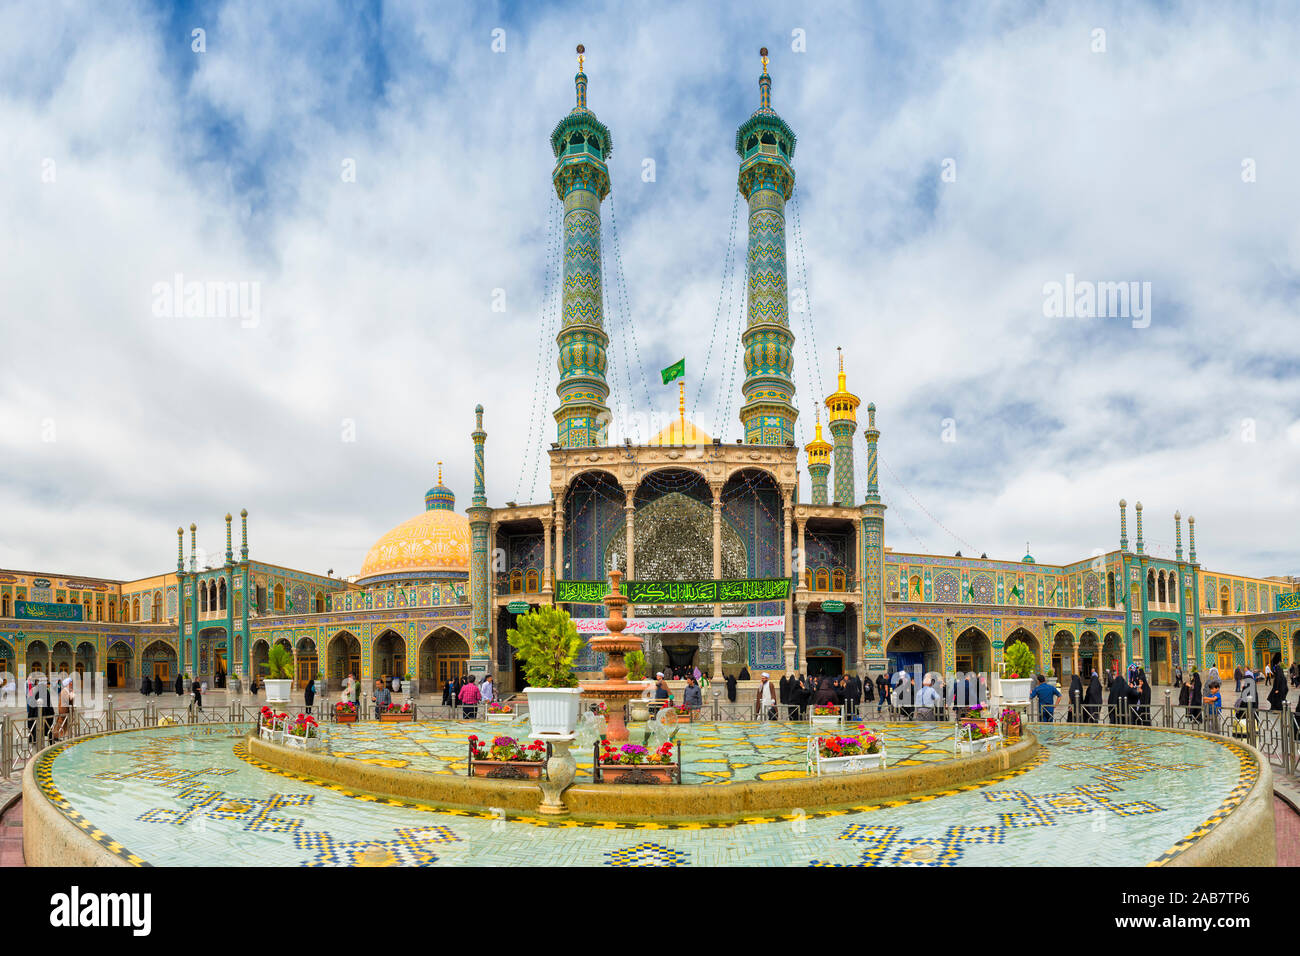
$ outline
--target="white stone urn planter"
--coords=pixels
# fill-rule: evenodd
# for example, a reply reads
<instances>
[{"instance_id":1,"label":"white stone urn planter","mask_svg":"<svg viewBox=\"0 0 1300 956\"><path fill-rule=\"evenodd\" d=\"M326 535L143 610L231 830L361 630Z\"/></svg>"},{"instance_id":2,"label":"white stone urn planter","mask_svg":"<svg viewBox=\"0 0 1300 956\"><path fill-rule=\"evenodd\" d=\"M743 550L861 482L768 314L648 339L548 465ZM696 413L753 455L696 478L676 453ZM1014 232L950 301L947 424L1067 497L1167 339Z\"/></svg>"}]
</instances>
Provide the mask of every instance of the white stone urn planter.
<instances>
[{"instance_id":1,"label":"white stone urn planter","mask_svg":"<svg viewBox=\"0 0 1300 956\"><path fill-rule=\"evenodd\" d=\"M1000 678L1000 691L1004 703L1010 705L1027 703L1029 699L1031 678Z\"/></svg>"},{"instance_id":2,"label":"white stone urn planter","mask_svg":"<svg viewBox=\"0 0 1300 956\"><path fill-rule=\"evenodd\" d=\"M886 750L882 745L878 753L826 758L821 756L817 737L809 739L808 750L808 773L818 775L860 772L886 769Z\"/></svg>"},{"instance_id":3,"label":"white stone urn planter","mask_svg":"<svg viewBox=\"0 0 1300 956\"><path fill-rule=\"evenodd\" d=\"M532 736L569 736L575 733L581 701L581 688L529 688L523 689L528 701Z\"/></svg>"},{"instance_id":4,"label":"white stone urn planter","mask_svg":"<svg viewBox=\"0 0 1300 956\"><path fill-rule=\"evenodd\" d=\"M267 703L289 703L292 680L288 679L268 679L264 681Z\"/></svg>"},{"instance_id":5,"label":"white stone urn planter","mask_svg":"<svg viewBox=\"0 0 1300 956\"><path fill-rule=\"evenodd\" d=\"M1004 739L1001 735L988 737L971 740L958 737L956 741L956 753L966 755L971 755L979 753L990 752L997 749L1003 744Z\"/></svg>"},{"instance_id":6,"label":"white stone urn planter","mask_svg":"<svg viewBox=\"0 0 1300 956\"><path fill-rule=\"evenodd\" d=\"M843 723L842 712L828 715L820 715L810 712L810 722L813 727L841 727Z\"/></svg>"}]
</instances>

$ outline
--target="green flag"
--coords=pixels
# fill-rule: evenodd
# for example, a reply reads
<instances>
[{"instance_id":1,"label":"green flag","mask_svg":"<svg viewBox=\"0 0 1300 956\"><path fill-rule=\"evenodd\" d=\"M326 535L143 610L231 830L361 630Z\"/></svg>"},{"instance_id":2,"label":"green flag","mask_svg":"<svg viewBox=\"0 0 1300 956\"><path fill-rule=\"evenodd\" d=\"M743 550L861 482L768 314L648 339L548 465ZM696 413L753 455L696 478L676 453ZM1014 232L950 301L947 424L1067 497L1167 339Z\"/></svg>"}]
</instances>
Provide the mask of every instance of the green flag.
<instances>
[{"instance_id":1,"label":"green flag","mask_svg":"<svg viewBox=\"0 0 1300 956\"><path fill-rule=\"evenodd\" d=\"M968 584L966 591L967 594L971 600L974 600L976 595L973 586Z\"/></svg>"},{"instance_id":2,"label":"green flag","mask_svg":"<svg viewBox=\"0 0 1300 956\"><path fill-rule=\"evenodd\" d=\"M1021 598L1022 596L1021 592L1018 586L1014 586L1010 589L1010 593L1017 598Z\"/></svg>"},{"instance_id":3,"label":"green flag","mask_svg":"<svg viewBox=\"0 0 1300 956\"><path fill-rule=\"evenodd\" d=\"M667 384L685 375L685 359L683 358L675 363L661 370L663 384Z\"/></svg>"}]
</instances>

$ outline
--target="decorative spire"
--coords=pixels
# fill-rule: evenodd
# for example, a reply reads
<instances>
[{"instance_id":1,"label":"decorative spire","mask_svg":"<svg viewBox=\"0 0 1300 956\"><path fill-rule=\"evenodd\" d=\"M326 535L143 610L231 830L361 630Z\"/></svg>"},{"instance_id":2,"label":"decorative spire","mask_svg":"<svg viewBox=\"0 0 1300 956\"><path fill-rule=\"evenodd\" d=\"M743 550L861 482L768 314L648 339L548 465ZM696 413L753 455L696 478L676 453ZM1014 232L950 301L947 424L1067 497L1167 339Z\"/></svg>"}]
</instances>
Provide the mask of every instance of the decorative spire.
<instances>
[{"instance_id":1,"label":"decorative spire","mask_svg":"<svg viewBox=\"0 0 1300 956\"><path fill-rule=\"evenodd\" d=\"M1120 499L1119 503L1120 513L1120 551L1128 551L1128 544L1126 520L1126 500Z\"/></svg>"},{"instance_id":2,"label":"decorative spire","mask_svg":"<svg viewBox=\"0 0 1300 956\"><path fill-rule=\"evenodd\" d=\"M1194 516L1189 516L1188 520L1189 540L1189 559L1192 564L1196 564L1197 562L1194 527L1195 521Z\"/></svg>"},{"instance_id":3,"label":"decorative spire","mask_svg":"<svg viewBox=\"0 0 1300 956\"><path fill-rule=\"evenodd\" d=\"M1143 535L1142 512L1143 508L1142 504L1139 500L1135 505L1136 519L1136 553L1142 555L1144 550L1143 539Z\"/></svg>"},{"instance_id":4,"label":"decorative spire","mask_svg":"<svg viewBox=\"0 0 1300 956\"><path fill-rule=\"evenodd\" d=\"M472 508L486 508L485 477L485 445L487 434L483 427L483 407L480 403L475 409L476 419L476 427L471 436L474 444L475 462L475 468L474 489L472 499Z\"/></svg>"},{"instance_id":5,"label":"decorative spire","mask_svg":"<svg viewBox=\"0 0 1300 956\"><path fill-rule=\"evenodd\" d=\"M760 109L771 110L771 80L768 70L768 51L766 47L760 48L760 55L762 66L762 71L759 82L760 90Z\"/></svg>"},{"instance_id":6,"label":"decorative spire","mask_svg":"<svg viewBox=\"0 0 1300 956\"><path fill-rule=\"evenodd\" d=\"M815 437L805 447L808 460L808 469L811 480L811 504L824 505L828 503L827 490L827 480L830 470L830 455L834 447L823 439L820 418L820 410L816 409Z\"/></svg>"},{"instance_id":7,"label":"decorative spire","mask_svg":"<svg viewBox=\"0 0 1300 956\"><path fill-rule=\"evenodd\" d=\"M225 562L228 567L233 564L232 536L232 515L228 512L225 516L226 544Z\"/></svg>"},{"instance_id":8,"label":"decorative spire","mask_svg":"<svg viewBox=\"0 0 1300 956\"><path fill-rule=\"evenodd\" d=\"M183 537L183 528L179 526L177 530L178 542L178 551L177 570L178 574L184 573Z\"/></svg>"},{"instance_id":9,"label":"decorative spire","mask_svg":"<svg viewBox=\"0 0 1300 956\"><path fill-rule=\"evenodd\" d=\"M580 42L575 49L578 55L578 72L575 77L576 97L576 110L586 111L587 107L586 100L587 79L584 69L584 61L585 47Z\"/></svg>"},{"instance_id":10,"label":"decorative spire","mask_svg":"<svg viewBox=\"0 0 1300 956\"><path fill-rule=\"evenodd\" d=\"M1176 511L1174 516L1176 529L1176 560L1180 562L1183 560L1182 538L1181 527L1181 517L1180 512Z\"/></svg>"},{"instance_id":11,"label":"decorative spire","mask_svg":"<svg viewBox=\"0 0 1300 956\"><path fill-rule=\"evenodd\" d=\"M835 491L833 499L846 506L853 505L855 497L852 439L857 427L856 410L862 400L847 390L842 349L837 346L838 360L837 391L826 398L825 404L829 412L829 426L834 438Z\"/></svg>"},{"instance_id":12,"label":"decorative spire","mask_svg":"<svg viewBox=\"0 0 1300 956\"><path fill-rule=\"evenodd\" d=\"M880 433L876 426L875 418L876 408L872 402L868 407L868 424L865 435L868 445L867 501L873 503L879 502L878 471L878 455L877 446Z\"/></svg>"},{"instance_id":13,"label":"decorative spire","mask_svg":"<svg viewBox=\"0 0 1300 956\"><path fill-rule=\"evenodd\" d=\"M248 514L247 509L241 509L240 513L241 521L241 562L246 563L248 559L247 519Z\"/></svg>"},{"instance_id":14,"label":"decorative spire","mask_svg":"<svg viewBox=\"0 0 1300 956\"><path fill-rule=\"evenodd\" d=\"M455 494L443 483L442 474L442 461L437 461L437 484L427 491L424 499L426 510L455 510Z\"/></svg>"},{"instance_id":15,"label":"decorative spire","mask_svg":"<svg viewBox=\"0 0 1300 956\"><path fill-rule=\"evenodd\" d=\"M197 571L196 548L196 532L197 528L195 523L191 523L190 527L191 535L190 572L193 573Z\"/></svg>"}]
</instances>

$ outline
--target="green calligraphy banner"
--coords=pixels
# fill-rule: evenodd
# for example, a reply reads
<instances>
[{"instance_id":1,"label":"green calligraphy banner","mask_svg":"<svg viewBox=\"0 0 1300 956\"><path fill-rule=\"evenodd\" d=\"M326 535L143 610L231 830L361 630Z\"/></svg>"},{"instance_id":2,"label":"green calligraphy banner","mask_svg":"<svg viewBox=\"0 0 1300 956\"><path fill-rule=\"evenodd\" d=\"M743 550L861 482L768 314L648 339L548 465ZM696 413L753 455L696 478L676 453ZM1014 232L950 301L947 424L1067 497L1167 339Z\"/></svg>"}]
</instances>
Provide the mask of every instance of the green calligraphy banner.
<instances>
[{"instance_id":1,"label":"green calligraphy banner","mask_svg":"<svg viewBox=\"0 0 1300 956\"><path fill-rule=\"evenodd\" d=\"M746 579L711 581L628 581L623 585L624 594L633 605L646 605L737 603L760 603L786 600L790 592L790 580L785 578L775 579ZM555 599L557 603L600 603L608 592L608 583L600 581L558 581Z\"/></svg>"},{"instance_id":2,"label":"green calligraphy banner","mask_svg":"<svg viewBox=\"0 0 1300 956\"><path fill-rule=\"evenodd\" d=\"M15 617L20 619L62 621L80 621L84 618L82 605L38 602L22 600L15 600L14 605Z\"/></svg>"}]
</instances>

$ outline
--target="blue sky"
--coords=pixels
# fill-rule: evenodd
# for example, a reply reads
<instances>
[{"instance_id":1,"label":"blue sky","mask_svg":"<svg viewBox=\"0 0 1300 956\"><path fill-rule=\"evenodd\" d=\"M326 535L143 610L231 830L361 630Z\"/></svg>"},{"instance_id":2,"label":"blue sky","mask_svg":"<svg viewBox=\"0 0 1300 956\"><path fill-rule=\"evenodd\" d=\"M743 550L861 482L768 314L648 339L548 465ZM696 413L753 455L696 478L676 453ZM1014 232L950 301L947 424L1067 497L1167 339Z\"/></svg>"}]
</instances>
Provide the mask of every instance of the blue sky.
<instances>
[{"instance_id":1,"label":"blue sky","mask_svg":"<svg viewBox=\"0 0 1300 956\"><path fill-rule=\"evenodd\" d=\"M806 291L812 312L793 314L801 443L810 437L815 400L832 387L836 345L844 347L853 391L878 405L891 546L966 551L1067 562L1117 545L1117 499L1143 500L1152 549L1173 552L1172 512L1197 515L1198 552L1206 566L1257 574L1300 573L1291 530L1300 524L1298 237L1296 14L1284 5L1154 4L776 4L204 4L28 4L0 8L0 151L7 372L0 380L0 505L10 517L0 538L0 566L130 577L167 568L176 525L199 522L201 547L221 550L221 515L247 506L255 554L280 563L351 574L377 536L418 509L440 458L463 507L470 493L472 407L485 404L491 502L540 499L539 448L553 438L554 346L542 333L554 211L548 131L573 104L574 44L588 47L589 104L613 131L612 202L605 203L607 304L616 428L675 407L656 370L685 354L691 407L701 427L731 440L739 431L735 284L719 299L735 192L734 130L757 104L758 46L772 49L773 103L797 133L799 250L790 213L790 288ZM1070 275L1089 281L1152 283L1152 322L1044 317L1044 286ZM192 280L258 283L259 321L155 316L151 290L179 273ZM205 30L205 52L192 51L193 29Z\"/></svg>"}]
</instances>

